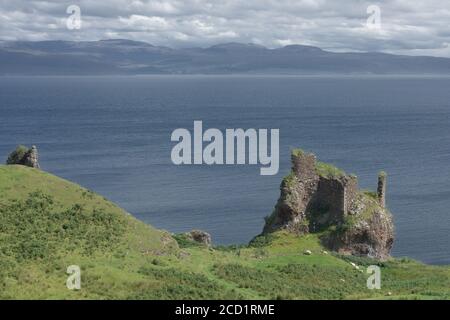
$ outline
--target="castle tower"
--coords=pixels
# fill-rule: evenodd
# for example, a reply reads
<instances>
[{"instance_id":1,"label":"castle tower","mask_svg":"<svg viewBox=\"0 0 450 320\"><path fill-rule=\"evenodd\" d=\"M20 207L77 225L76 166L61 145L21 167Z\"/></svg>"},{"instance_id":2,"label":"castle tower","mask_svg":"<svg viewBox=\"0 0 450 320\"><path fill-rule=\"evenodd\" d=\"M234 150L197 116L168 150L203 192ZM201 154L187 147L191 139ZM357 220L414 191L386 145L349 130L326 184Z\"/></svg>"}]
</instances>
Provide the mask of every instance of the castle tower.
<instances>
[{"instance_id":1,"label":"castle tower","mask_svg":"<svg viewBox=\"0 0 450 320\"><path fill-rule=\"evenodd\" d=\"M33 167L35 168L39 168L38 155L37 147L33 145L31 151L31 155L30 155L32 166Z\"/></svg>"},{"instance_id":2,"label":"castle tower","mask_svg":"<svg viewBox=\"0 0 450 320\"><path fill-rule=\"evenodd\" d=\"M378 178L378 183L377 194L379 205L383 208L385 208L386 204L386 186L387 180L386 182L387 176L387 174L383 171L379 173Z\"/></svg>"},{"instance_id":3,"label":"castle tower","mask_svg":"<svg viewBox=\"0 0 450 320\"><path fill-rule=\"evenodd\" d=\"M27 153L24 158L23 163L25 165L34 168L40 168L38 160L38 152L37 147L33 145L32 147Z\"/></svg>"},{"instance_id":4,"label":"castle tower","mask_svg":"<svg viewBox=\"0 0 450 320\"><path fill-rule=\"evenodd\" d=\"M301 181L317 180L318 178L316 171L316 164L317 160L315 154L307 153L299 149L294 149L291 154L292 170Z\"/></svg>"}]
</instances>

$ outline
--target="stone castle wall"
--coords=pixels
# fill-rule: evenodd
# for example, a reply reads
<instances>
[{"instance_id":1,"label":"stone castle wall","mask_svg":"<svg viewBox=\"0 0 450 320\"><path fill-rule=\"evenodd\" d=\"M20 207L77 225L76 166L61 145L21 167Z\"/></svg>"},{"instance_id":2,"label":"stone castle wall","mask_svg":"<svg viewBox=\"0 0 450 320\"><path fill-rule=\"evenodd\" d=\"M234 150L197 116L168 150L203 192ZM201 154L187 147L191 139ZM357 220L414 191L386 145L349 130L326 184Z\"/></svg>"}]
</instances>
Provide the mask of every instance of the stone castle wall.
<instances>
[{"instance_id":1,"label":"stone castle wall","mask_svg":"<svg viewBox=\"0 0 450 320\"><path fill-rule=\"evenodd\" d=\"M346 214L347 213L351 210L354 203L357 198L359 190L358 182L357 177L353 176L347 176L347 178L345 184L344 203L343 210Z\"/></svg>"},{"instance_id":2,"label":"stone castle wall","mask_svg":"<svg viewBox=\"0 0 450 320\"><path fill-rule=\"evenodd\" d=\"M317 160L315 154L301 153L292 154L291 158L292 164L292 169L294 173L299 179L299 180L304 182L309 181L314 181L318 180L318 176L315 169Z\"/></svg>"},{"instance_id":3,"label":"stone castle wall","mask_svg":"<svg viewBox=\"0 0 450 320\"><path fill-rule=\"evenodd\" d=\"M36 146L32 146L32 148L26 153L24 158L23 160L23 164L30 167L35 168L40 168L39 163L38 153L37 148Z\"/></svg>"},{"instance_id":4,"label":"stone castle wall","mask_svg":"<svg viewBox=\"0 0 450 320\"><path fill-rule=\"evenodd\" d=\"M342 219L347 214L358 194L358 182L356 176L326 177L319 176L316 169L317 161L316 156L312 154L302 153L292 156L293 170L301 183L303 182L309 191L310 197L308 200L310 209L323 212L328 211L331 217L338 219Z\"/></svg>"},{"instance_id":5,"label":"stone castle wall","mask_svg":"<svg viewBox=\"0 0 450 320\"><path fill-rule=\"evenodd\" d=\"M281 186L281 195L276 206L272 221L266 225L264 231L269 232L282 227L303 233L316 230L324 226L341 221L349 211L358 193L358 185L357 178L352 176L326 177L320 176L317 171L317 160L315 155L303 152L296 152L291 155L292 165L292 173L294 177L284 181ZM313 225L306 225L307 220L314 220ZM313 219L309 216L314 215Z\"/></svg>"},{"instance_id":6,"label":"stone castle wall","mask_svg":"<svg viewBox=\"0 0 450 320\"><path fill-rule=\"evenodd\" d=\"M380 174L378 184L378 198L376 199L359 191L357 177L345 174L322 165L318 167L316 158L313 154L309 154L296 150L292 155L292 173L284 178L281 187L281 193L273 213L266 220L263 233L273 232L281 229L299 235L326 230L330 231L321 237L322 243L329 249L345 254L352 254L381 259L388 259L394 238L394 229L391 214L385 209L386 187L386 174ZM347 215L354 217L351 224L347 224ZM344 229L339 227L344 225ZM336 226L332 230L331 226Z\"/></svg>"},{"instance_id":7,"label":"stone castle wall","mask_svg":"<svg viewBox=\"0 0 450 320\"><path fill-rule=\"evenodd\" d=\"M320 221L320 225L325 225L336 222L342 219L344 215L345 202L344 198L345 192L345 186L340 180L334 179L329 179L321 177L319 181L319 185L315 197L314 201L311 205L311 211L316 214L316 220Z\"/></svg>"}]
</instances>

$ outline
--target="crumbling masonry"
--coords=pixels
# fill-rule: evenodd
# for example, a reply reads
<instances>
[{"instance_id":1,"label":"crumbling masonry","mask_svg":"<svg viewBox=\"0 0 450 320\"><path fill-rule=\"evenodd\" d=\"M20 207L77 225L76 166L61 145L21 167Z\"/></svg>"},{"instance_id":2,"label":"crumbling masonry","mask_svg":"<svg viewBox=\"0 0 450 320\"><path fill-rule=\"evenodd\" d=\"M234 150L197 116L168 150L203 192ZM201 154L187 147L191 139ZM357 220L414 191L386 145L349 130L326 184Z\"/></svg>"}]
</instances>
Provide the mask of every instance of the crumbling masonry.
<instances>
[{"instance_id":1,"label":"crumbling masonry","mask_svg":"<svg viewBox=\"0 0 450 320\"><path fill-rule=\"evenodd\" d=\"M376 196L369 192L359 192L357 177L352 175L348 175L333 166L318 162L314 154L306 153L300 150L295 150L292 154L292 171L283 181L280 187L281 192L273 213L266 219L263 234L281 230L285 230L299 235L325 231L321 236L322 244L331 250L344 254L352 254L384 259L388 258L394 239L394 228L391 215L385 207L386 197L386 173L380 173L378 180L378 187Z\"/></svg>"}]
</instances>

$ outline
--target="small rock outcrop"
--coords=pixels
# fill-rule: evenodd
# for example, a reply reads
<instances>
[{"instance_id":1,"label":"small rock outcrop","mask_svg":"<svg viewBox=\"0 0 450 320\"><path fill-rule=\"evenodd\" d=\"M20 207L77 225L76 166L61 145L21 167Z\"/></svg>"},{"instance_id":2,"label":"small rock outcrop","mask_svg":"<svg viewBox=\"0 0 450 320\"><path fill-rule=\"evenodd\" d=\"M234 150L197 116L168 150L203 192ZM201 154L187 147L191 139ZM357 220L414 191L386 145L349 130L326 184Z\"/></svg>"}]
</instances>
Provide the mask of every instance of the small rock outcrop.
<instances>
[{"instance_id":1,"label":"small rock outcrop","mask_svg":"<svg viewBox=\"0 0 450 320\"><path fill-rule=\"evenodd\" d=\"M186 237L190 240L201 244L209 247L212 243L211 236L210 234L204 231L198 230L192 230L192 231L185 233Z\"/></svg>"},{"instance_id":2,"label":"small rock outcrop","mask_svg":"<svg viewBox=\"0 0 450 320\"><path fill-rule=\"evenodd\" d=\"M331 165L317 161L316 155L297 149L292 152L292 169L290 174L283 179L280 187L281 193L272 215L266 218L263 234L283 230L300 235L311 233L320 233L323 244L330 249L343 254L366 256L381 259L389 258L394 239L394 229L391 215L385 207L386 173L380 173L377 193L359 191L357 177L346 173Z\"/></svg>"},{"instance_id":3,"label":"small rock outcrop","mask_svg":"<svg viewBox=\"0 0 450 320\"><path fill-rule=\"evenodd\" d=\"M10 165L22 165L34 168L40 168L39 163L38 155L38 151L36 146L32 146L30 149L24 146L18 146L9 156L7 160L7 164Z\"/></svg>"}]
</instances>

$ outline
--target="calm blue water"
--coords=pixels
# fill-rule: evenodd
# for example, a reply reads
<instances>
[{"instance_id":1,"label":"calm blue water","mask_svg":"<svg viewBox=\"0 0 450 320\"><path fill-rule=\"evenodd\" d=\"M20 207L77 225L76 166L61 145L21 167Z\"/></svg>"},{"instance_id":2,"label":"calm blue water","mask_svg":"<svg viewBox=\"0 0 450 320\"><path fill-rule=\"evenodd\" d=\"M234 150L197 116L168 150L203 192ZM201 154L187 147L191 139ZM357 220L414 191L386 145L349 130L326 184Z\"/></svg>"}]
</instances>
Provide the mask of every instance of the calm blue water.
<instances>
[{"instance_id":1,"label":"calm blue water","mask_svg":"<svg viewBox=\"0 0 450 320\"><path fill-rule=\"evenodd\" d=\"M378 170L385 169L389 173L388 205L394 214L396 229L394 255L412 257L429 263L450 264L450 79L390 78L345 78L237 76L146 76L148 77L0 78L0 156L5 157L18 144L36 144L40 150L43 169L88 187L116 202L140 219L155 226L177 232L200 228L212 233L215 243L225 244L246 242L261 231L264 217L271 212L278 197L280 180L290 170L289 149L298 146L316 153L322 160L333 163L359 176L361 187L375 189ZM170 159L170 133L177 128L192 128L194 120L203 120L204 128L280 128L280 173L276 176L259 176L259 166L173 166Z\"/></svg>"}]
</instances>

